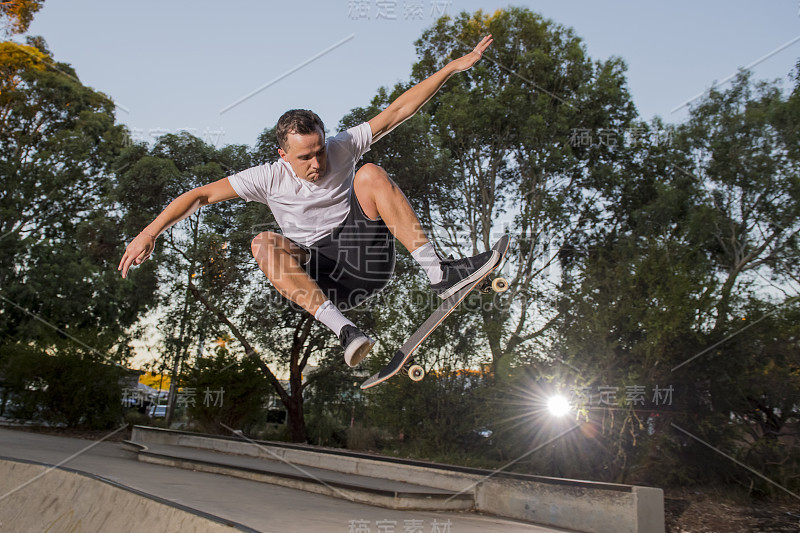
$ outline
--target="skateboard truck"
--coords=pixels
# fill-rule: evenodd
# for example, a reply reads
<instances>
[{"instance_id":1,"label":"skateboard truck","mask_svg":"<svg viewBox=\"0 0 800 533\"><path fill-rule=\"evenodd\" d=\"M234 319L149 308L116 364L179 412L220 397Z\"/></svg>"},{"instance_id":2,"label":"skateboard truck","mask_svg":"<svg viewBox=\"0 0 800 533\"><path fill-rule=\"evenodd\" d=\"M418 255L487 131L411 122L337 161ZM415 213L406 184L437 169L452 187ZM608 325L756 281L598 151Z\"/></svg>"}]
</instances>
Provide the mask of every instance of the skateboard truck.
<instances>
[{"instance_id":1,"label":"skateboard truck","mask_svg":"<svg viewBox=\"0 0 800 533\"><path fill-rule=\"evenodd\" d=\"M425 374L425 372L421 365L417 364L413 359L409 359L403 366L399 373L406 375L413 381L417 382L422 380Z\"/></svg>"},{"instance_id":2,"label":"skateboard truck","mask_svg":"<svg viewBox=\"0 0 800 533\"><path fill-rule=\"evenodd\" d=\"M479 291L484 294L487 294L491 292L502 293L509 289L509 284L506 278L498 277L491 280L487 278L482 281L478 288Z\"/></svg>"}]
</instances>

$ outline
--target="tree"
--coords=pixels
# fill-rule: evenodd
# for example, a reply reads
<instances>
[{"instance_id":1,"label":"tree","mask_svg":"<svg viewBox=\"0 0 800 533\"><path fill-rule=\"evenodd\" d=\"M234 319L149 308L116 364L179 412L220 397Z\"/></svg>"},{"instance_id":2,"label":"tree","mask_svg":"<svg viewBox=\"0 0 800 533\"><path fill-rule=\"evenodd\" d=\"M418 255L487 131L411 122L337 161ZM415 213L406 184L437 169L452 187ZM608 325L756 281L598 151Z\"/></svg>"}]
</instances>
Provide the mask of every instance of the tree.
<instances>
[{"instance_id":1,"label":"tree","mask_svg":"<svg viewBox=\"0 0 800 533\"><path fill-rule=\"evenodd\" d=\"M694 175L700 179L705 192L705 207L709 212L709 238L713 240L714 258L722 284L715 307L714 328L719 332L729 320L736 292L741 292L741 286L753 282L741 279L749 272L764 268L780 283L793 271L793 262L798 256L798 242L800 210L800 159L797 154L796 127L785 120L797 98L785 102L778 87L767 83L751 84L747 73L741 73L730 89L724 92L714 91L692 110L691 118L681 131L681 139L695 161Z\"/></svg>"},{"instance_id":2,"label":"tree","mask_svg":"<svg viewBox=\"0 0 800 533\"><path fill-rule=\"evenodd\" d=\"M701 203L698 208L705 223L698 232L705 240L712 278L707 287L709 307L699 309L699 322L708 328L705 343L708 354L678 370L682 377L691 375L707 384L699 390L714 412L740 417L732 438L711 441L767 471L777 470L769 465L783 464L776 474L790 485L799 465L788 462L794 451L777 444L785 433L786 421L797 416L795 399L800 392L796 377L798 363L791 323L799 293L796 264L800 258L800 156L796 126L791 122L798 109L797 91L786 97L775 82L752 82L748 73L742 72L727 91L713 91L692 110L690 120L679 129L678 146L693 159L692 174L700 181ZM741 442L753 442L743 454Z\"/></svg>"},{"instance_id":3,"label":"tree","mask_svg":"<svg viewBox=\"0 0 800 533\"><path fill-rule=\"evenodd\" d=\"M491 305L484 305L475 326L483 331L495 374L500 375L537 341L544 341L558 314L555 308L558 250L592 213L591 189L613 162L616 153L607 145L583 147L570 142L576 129L619 131L635 115L625 87L624 64L618 59L593 63L574 33L526 9L512 8L489 15L480 12L441 19L416 42L420 61L412 67L414 81L426 77L489 32L496 40L482 61L470 70L453 77L424 109L433 130L423 142L427 146L441 146L449 171L439 177L440 193L427 196L423 212L439 248L469 255L489 248L500 232L509 231L514 237L507 268L511 276L511 290ZM397 175L398 180L414 180L414 167L428 168L431 164L422 162Z\"/></svg>"},{"instance_id":4,"label":"tree","mask_svg":"<svg viewBox=\"0 0 800 533\"><path fill-rule=\"evenodd\" d=\"M140 311L151 303L149 295L120 282L113 272L120 248L120 228L114 216L109 195L110 176L124 144L124 129L114 124L114 105L107 96L83 85L70 65L54 62L42 39L31 39L28 46L2 42L0 110L0 242L0 350L5 358L32 350L50 356L78 352L87 365L101 360L113 365L122 363L131 353L127 344L132 332L128 330Z\"/></svg>"},{"instance_id":5,"label":"tree","mask_svg":"<svg viewBox=\"0 0 800 533\"><path fill-rule=\"evenodd\" d=\"M625 480L633 471L648 479L699 481L733 477L725 460L673 427L679 426L735 456L767 450L770 455L748 456L747 464L785 463L782 479L789 481L793 466L786 462L792 453L764 443L780 434L787 421L796 416L791 397L798 395L792 335L786 322L797 294L792 282L792 267L797 261L797 150L785 140L794 134L785 122L792 104L769 84L751 85L744 75L725 93L713 92L692 110L688 123L669 130L675 142L664 144L645 142L621 147L620 172L610 175L601 191L607 206L603 217L563 251L565 310L560 326L559 358L569 366L565 382L575 386L601 387L657 386L674 388L672 408L625 403L616 408L596 407L586 415L600 428L597 438L605 442L597 459L616 480ZM637 127L645 133L664 128L657 122Z\"/></svg>"},{"instance_id":6,"label":"tree","mask_svg":"<svg viewBox=\"0 0 800 533\"><path fill-rule=\"evenodd\" d=\"M4 0L0 2L0 16L3 20L4 34L20 34L26 32L32 20L35 13L39 11L44 3L44 0Z\"/></svg>"},{"instance_id":7,"label":"tree","mask_svg":"<svg viewBox=\"0 0 800 533\"><path fill-rule=\"evenodd\" d=\"M512 233L512 249L505 272L512 274L512 289L502 296L472 298L425 342L416 357L430 370L439 369L447 376L489 361L490 367L478 386L468 380L440 380L425 398L441 405L451 402L477 406L490 397L492 402L506 402L505 387L490 387L491 380L510 386L517 380L515 367L548 359L564 307L560 306L561 262L582 231L598 218L603 208L594 201L623 159L609 141L586 144L576 132L620 137L635 114L625 87L624 64L618 59L594 63L574 33L525 9L512 8L487 15L481 12L440 19L417 43L419 61L413 66L412 79L390 90L380 89L370 107L355 109L341 121L344 128L373 116L404 89L438 69L489 32L496 41L477 66L450 79L440 92L414 117L371 148L364 160L382 165L406 193L442 252L471 254L488 249L501 231ZM389 348L408 335L437 306L413 262L408 269L399 268L392 286L379 297L376 333L381 339L374 361L392 354ZM371 412L391 413L404 388L388 384L385 389L368 395ZM498 426L487 407L472 416L460 416L465 425L456 431L466 440L470 430ZM455 427L440 419L414 437L441 443L442 432ZM394 430L408 422L400 414L396 420L377 415L373 421Z\"/></svg>"},{"instance_id":8,"label":"tree","mask_svg":"<svg viewBox=\"0 0 800 533\"><path fill-rule=\"evenodd\" d=\"M173 376L167 420L170 422L181 363L187 359L190 346L199 345L201 352L207 335L217 338L220 334L219 327L210 315L193 295L190 286L195 278L201 275L208 285L215 285L221 298L227 298L224 284L220 283L220 262L214 265L215 259L222 260L225 253L225 233L230 233L229 227L222 236L213 230L225 227L232 207L223 203L198 212L180 225L171 229L160 239L155 262L148 268L158 274L162 329L168 362ZM115 196L122 210L126 212L125 227L129 236L135 235L162 211L173 198L190 189L221 178L231 173L233 167L240 169L250 166L249 154L234 146L217 150L184 131L177 135L167 135L159 139L151 151L142 145L132 146L120 159L120 172ZM227 269L227 278L238 276L236 269ZM214 275L203 276L205 269L214 269ZM208 229L206 218L216 227Z\"/></svg>"}]
</instances>

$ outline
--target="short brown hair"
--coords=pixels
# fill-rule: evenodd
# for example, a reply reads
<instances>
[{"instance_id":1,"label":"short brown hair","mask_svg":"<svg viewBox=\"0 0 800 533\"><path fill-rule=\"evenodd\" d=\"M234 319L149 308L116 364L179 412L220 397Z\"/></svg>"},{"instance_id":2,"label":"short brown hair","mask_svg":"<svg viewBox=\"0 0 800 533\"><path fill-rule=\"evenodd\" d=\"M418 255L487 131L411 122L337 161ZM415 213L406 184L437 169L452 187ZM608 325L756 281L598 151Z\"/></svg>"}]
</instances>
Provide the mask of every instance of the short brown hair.
<instances>
[{"instance_id":1,"label":"short brown hair","mask_svg":"<svg viewBox=\"0 0 800 533\"><path fill-rule=\"evenodd\" d=\"M325 128L323 123L317 114L309 110L299 109L294 109L286 112L279 118L276 128L276 134L279 145L284 150L286 150L288 134L293 133L304 135L316 133L317 129L321 131L324 139Z\"/></svg>"}]
</instances>

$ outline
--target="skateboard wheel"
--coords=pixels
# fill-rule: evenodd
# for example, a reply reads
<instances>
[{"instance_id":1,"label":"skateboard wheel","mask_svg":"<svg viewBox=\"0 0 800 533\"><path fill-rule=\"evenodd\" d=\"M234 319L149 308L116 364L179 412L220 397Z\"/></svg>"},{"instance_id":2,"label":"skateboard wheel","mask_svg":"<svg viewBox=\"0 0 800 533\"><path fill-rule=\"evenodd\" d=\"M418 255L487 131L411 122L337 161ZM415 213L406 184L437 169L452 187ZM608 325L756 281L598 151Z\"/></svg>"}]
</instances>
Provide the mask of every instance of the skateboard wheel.
<instances>
[{"instance_id":1,"label":"skateboard wheel","mask_svg":"<svg viewBox=\"0 0 800 533\"><path fill-rule=\"evenodd\" d=\"M423 368L419 365L416 364L409 367L407 371L409 378L413 381L417 382L423 379L425 373Z\"/></svg>"},{"instance_id":2,"label":"skateboard wheel","mask_svg":"<svg viewBox=\"0 0 800 533\"><path fill-rule=\"evenodd\" d=\"M491 286L492 290L496 292L504 292L509 289L509 284L505 278L497 278L492 281Z\"/></svg>"}]
</instances>

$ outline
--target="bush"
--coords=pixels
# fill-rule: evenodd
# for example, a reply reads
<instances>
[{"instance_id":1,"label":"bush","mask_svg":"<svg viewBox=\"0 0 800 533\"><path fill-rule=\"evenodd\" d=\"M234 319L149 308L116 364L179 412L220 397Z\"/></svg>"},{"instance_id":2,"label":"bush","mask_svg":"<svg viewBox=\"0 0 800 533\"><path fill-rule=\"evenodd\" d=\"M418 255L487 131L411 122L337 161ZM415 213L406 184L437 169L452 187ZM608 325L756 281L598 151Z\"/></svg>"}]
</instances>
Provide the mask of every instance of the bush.
<instances>
[{"instance_id":1,"label":"bush","mask_svg":"<svg viewBox=\"0 0 800 533\"><path fill-rule=\"evenodd\" d=\"M313 413L306 417L307 434L311 443L321 446L338 447L344 446L347 438L347 433L345 425L340 422L334 414L329 411L325 410L318 413Z\"/></svg>"},{"instance_id":2,"label":"bush","mask_svg":"<svg viewBox=\"0 0 800 533\"><path fill-rule=\"evenodd\" d=\"M3 358L3 371L6 387L15 403L9 410L9 415L16 418L70 427L81 427L89 429L107 429L121 422L123 415L123 408L121 404L123 369L97 360L92 356L69 349L54 355L30 347L19 349Z\"/></svg>"},{"instance_id":3,"label":"bush","mask_svg":"<svg viewBox=\"0 0 800 533\"><path fill-rule=\"evenodd\" d=\"M378 433L375 428L365 426L360 423L356 423L347 430L347 448L351 450L375 450L378 442Z\"/></svg>"},{"instance_id":4,"label":"bush","mask_svg":"<svg viewBox=\"0 0 800 533\"><path fill-rule=\"evenodd\" d=\"M223 346L217 348L215 356L199 358L186 367L181 381L183 390L178 395L183 395L187 413L191 424L203 432L230 435L229 428L240 430L249 435L266 422L265 406L269 390L269 385L255 363L248 358L238 360Z\"/></svg>"}]
</instances>

